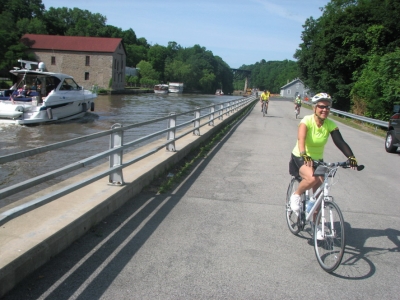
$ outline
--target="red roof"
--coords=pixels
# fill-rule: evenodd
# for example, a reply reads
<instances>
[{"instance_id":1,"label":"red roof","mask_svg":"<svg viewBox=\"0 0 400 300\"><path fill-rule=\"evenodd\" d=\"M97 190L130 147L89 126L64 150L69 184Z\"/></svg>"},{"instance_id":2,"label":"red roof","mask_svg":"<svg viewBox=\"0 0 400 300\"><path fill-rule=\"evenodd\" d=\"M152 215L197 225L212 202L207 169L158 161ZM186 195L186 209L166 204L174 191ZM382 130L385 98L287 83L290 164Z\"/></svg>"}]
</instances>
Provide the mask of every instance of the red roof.
<instances>
[{"instance_id":1,"label":"red roof","mask_svg":"<svg viewBox=\"0 0 400 300\"><path fill-rule=\"evenodd\" d=\"M106 52L113 53L117 48L122 41L122 38L89 37L79 36L69 36L47 35L29 34L25 34L20 41L32 49L44 49L72 51L99 52Z\"/></svg>"}]
</instances>

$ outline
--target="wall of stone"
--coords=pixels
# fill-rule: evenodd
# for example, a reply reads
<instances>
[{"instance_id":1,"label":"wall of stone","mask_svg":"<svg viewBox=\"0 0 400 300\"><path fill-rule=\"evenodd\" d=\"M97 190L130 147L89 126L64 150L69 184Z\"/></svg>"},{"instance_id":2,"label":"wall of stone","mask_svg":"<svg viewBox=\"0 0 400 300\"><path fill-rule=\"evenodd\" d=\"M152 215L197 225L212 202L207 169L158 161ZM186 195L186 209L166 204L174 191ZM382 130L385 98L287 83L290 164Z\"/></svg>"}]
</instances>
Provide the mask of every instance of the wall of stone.
<instances>
[{"instance_id":1,"label":"wall of stone","mask_svg":"<svg viewBox=\"0 0 400 300\"><path fill-rule=\"evenodd\" d=\"M52 51L42 50L37 50L33 52L37 61L44 62L46 67L46 71L60 73L64 73L73 76L76 82L86 89L91 89L95 84L100 88L108 88L109 86L110 78L112 78L112 89L117 90L124 89L125 85L125 68L126 58L123 49L119 49L114 53L84 52ZM86 64L86 57L89 56L90 62L88 66ZM55 64L51 65L52 57L55 57ZM85 73L88 73L88 79L85 79Z\"/></svg>"}]
</instances>

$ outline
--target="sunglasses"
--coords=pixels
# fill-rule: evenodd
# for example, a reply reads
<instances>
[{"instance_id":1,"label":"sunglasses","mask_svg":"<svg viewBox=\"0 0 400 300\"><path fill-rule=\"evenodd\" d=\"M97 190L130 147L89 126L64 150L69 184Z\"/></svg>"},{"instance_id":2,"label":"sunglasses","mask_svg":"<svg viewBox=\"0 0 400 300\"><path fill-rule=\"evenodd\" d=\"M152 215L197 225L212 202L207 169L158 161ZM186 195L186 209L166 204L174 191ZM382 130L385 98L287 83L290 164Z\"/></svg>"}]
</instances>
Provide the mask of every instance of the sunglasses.
<instances>
[{"instance_id":1,"label":"sunglasses","mask_svg":"<svg viewBox=\"0 0 400 300\"><path fill-rule=\"evenodd\" d=\"M318 108L322 110L323 109L325 109L330 110L331 108L331 106L327 105L316 105Z\"/></svg>"}]
</instances>

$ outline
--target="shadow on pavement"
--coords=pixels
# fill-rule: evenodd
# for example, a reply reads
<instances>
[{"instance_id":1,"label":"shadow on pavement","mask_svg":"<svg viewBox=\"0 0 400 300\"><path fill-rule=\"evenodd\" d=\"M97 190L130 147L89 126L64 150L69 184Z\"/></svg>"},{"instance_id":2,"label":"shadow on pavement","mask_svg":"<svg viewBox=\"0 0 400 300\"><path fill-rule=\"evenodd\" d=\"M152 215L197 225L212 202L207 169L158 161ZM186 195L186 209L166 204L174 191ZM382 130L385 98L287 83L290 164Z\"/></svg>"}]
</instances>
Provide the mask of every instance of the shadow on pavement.
<instances>
[{"instance_id":1,"label":"shadow on pavement","mask_svg":"<svg viewBox=\"0 0 400 300\"><path fill-rule=\"evenodd\" d=\"M232 126L230 130L207 155L207 157L195 163L194 169L174 191L163 194L156 194L152 192L143 192L134 197L119 209L102 221L89 232L52 260L25 279L2 299L61 299L99 299L124 268L130 261L182 198L215 155L253 109L249 109L248 113Z\"/></svg>"}]
</instances>

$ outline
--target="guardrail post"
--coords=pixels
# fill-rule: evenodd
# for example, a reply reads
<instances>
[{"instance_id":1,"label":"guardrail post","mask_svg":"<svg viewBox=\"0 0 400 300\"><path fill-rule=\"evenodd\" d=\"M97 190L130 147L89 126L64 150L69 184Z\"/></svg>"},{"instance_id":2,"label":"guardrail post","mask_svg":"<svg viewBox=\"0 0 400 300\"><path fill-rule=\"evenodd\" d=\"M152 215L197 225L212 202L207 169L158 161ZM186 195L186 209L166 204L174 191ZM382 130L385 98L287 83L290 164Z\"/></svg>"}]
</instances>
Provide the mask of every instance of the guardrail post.
<instances>
[{"instance_id":1,"label":"guardrail post","mask_svg":"<svg viewBox=\"0 0 400 300\"><path fill-rule=\"evenodd\" d=\"M199 136L200 136L200 129L199 131L200 125L200 108L198 107L196 107L196 111L194 113L195 118L194 121L194 127L193 134Z\"/></svg>"},{"instance_id":2,"label":"guardrail post","mask_svg":"<svg viewBox=\"0 0 400 300\"><path fill-rule=\"evenodd\" d=\"M122 130L120 131L111 133L110 138L110 149L112 149L120 147L123 145L123 132ZM109 184L114 185L124 185L122 169L119 170L117 170L109 175ZM110 164L110 168L114 168L113 167L122 165L123 150L122 150L118 152L110 155L109 160ZM122 126L123 125L117 123L112 126L111 129L121 128Z\"/></svg>"},{"instance_id":3,"label":"guardrail post","mask_svg":"<svg viewBox=\"0 0 400 300\"><path fill-rule=\"evenodd\" d=\"M220 105L219 114L219 119L222 120L223 120L223 108L224 108L223 104Z\"/></svg>"},{"instance_id":4,"label":"guardrail post","mask_svg":"<svg viewBox=\"0 0 400 300\"><path fill-rule=\"evenodd\" d=\"M209 126L214 126L214 117L215 107L213 106L211 107L210 108L210 113L211 113L209 117Z\"/></svg>"},{"instance_id":5,"label":"guardrail post","mask_svg":"<svg viewBox=\"0 0 400 300\"><path fill-rule=\"evenodd\" d=\"M230 115L231 107L231 103L230 100L227 104L227 113L226 113L228 117Z\"/></svg>"},{"instance_id":6,"label":"guardrail post","mask_svg":"<svg viewBox=\"0 0 400 300\"><path fill-rule=\"evenodd\" d=\"M169 142L166 147L167 151L176 151L175 144L176 123L176 114L171 112L170 117L168 120L168 125L167 125L170 130L167 133L167 141L172 140L170 144Z\"/></svg>"}]
</instances>

